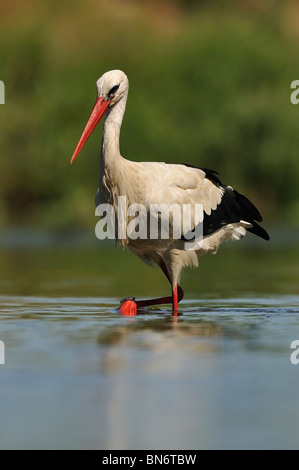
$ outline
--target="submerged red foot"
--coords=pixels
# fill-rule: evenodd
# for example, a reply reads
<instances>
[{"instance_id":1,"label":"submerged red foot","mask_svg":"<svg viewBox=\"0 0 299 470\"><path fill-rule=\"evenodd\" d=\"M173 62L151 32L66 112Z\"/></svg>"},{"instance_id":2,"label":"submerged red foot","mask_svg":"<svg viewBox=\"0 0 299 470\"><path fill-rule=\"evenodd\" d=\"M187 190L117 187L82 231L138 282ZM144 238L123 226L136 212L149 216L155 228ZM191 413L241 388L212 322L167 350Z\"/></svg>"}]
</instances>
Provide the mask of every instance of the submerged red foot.
<instances>
[{"instance_id":1,"label":"submerged red foot","mask_svg":"<svg viewBox=\"0 0 299 470\"><path fill-rule=\"evenodd\" d=\"M128 297L121 300L121 304L119 308L119 311L122 315L127 316L133 316L137 315L137 304L134 297Z\"/></svg>"},{"instance_id":2,"label":"submerged red foot","mask_svg":"<svg viewBox=\"0 0 299 470\"><path fill-rule=\"evenodd\" d=\"M164 304L172 304L173 308L173 315L177 315L178 311L178 303L184 298L184 293L183 289L179 286L175 286L173 289L173 296L152 299L135 301L135 297L128 297L121 300L119 310L120 313L125 316L133 316L137 315L137 310L145 307Z\"/></svg>"}]
</instances>

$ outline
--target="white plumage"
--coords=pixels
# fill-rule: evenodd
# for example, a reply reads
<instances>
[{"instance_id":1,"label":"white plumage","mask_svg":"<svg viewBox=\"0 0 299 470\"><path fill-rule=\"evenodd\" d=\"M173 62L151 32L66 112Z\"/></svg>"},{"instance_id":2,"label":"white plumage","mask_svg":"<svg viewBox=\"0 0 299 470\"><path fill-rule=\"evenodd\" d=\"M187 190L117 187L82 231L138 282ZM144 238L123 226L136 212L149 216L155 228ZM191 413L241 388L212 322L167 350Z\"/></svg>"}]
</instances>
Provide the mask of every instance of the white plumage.
<instances>
[{"instance_id":1,"label":"white plumage","mask_svg":"<svg viewBox=\"0 0 299 470\"><path fill-rule=\"evenodd\" d=\"M170 221L170 235L168 239L140 239L133 240L128 236L119 242L126 246L146 263L159 265L172 285L172 298L155 299L156 303L172 300L174 312L178 309L177 303L183 297L183 291L179 286L181 271L185 266L198 266L198 256L207 253L216 253L221 243L228 239L238 240L244 236L248 230L265 239L269 238L266 232L255 222L263 220L258 211L249 200L228 186L223 186L214 171L197 168L182 164L168 164L160 162L135 162L122 158L119 148L119 136L127 100L129 84L127 77L122 71L116 70L105 73L97 82L98 99L87 125L72 157L73 162L90 134L103 115L106 114L102 143L100 185L96 198L96 205L107 203L112 205L118 215L118 196L126 196L127 209L133 204L142 204L146 208L148 226L151 205L191 205L192 227L196 225L194 208L196 204L203 204L203 240L192 250L186 250L183 227L180 228L181 238L172 238L172 217ZM128 301L122 304L122 313L135 311L138 306L151 305L154 301L136 301L131 298L128 307ZM135 215L127 216L127 225ZM163 211L158 215L163 220Z\"/></svg>"}]
</instances>

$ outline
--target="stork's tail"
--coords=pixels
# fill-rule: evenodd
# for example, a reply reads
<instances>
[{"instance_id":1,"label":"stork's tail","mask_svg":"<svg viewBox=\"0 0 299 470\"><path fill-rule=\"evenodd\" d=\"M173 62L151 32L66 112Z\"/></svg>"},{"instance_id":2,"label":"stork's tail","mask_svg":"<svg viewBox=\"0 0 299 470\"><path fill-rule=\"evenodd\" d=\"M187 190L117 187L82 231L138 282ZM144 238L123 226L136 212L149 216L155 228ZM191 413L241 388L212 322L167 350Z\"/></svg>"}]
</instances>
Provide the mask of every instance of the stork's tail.
<instances>
[{"instance_id":1,"label":"stork's tail","mask_svg":"<svg viewBox=\"0 0 299 470\"><path fill-rule=\"evenodd\" d=\"M249 199L235 190L233 190L236 202L239 205L242 216L242 220L249 222L252 226L251 228L247 228L248 231L258 236L267 241L270 239L269 235L265 229L260 226L257 222L262 222L263 218L258 210Z\"/></svg>"}]
</instances>

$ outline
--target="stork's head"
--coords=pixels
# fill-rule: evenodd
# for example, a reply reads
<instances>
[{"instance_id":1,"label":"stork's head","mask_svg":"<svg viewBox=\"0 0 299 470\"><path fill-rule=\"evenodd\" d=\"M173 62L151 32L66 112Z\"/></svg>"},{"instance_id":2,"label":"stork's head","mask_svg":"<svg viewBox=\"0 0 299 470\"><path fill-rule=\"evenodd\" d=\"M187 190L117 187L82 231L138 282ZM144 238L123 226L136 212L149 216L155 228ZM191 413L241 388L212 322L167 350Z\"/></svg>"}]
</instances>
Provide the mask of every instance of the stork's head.
<instances>
[{"instance_id":1,"label":"stork's head","mask_svg":"<svg viewBox=\"0 0 299 470\"><path fill-rule=\"evenodd\" d=\"M113 106L123 95L127 94L129 84L128 79L124 72L118 70L114 70L105 73L101 78L99 78L96 84L97 88L98 97L103 99L105 101L109 101L108 107Z\"/></svg>"},{"instance_id":2,"label":"stork's head","mask_svg":"<svg viewBox=\"0 0 299 470\"><path fill-rule=\"evenodd\" d=\"M88 138L96 126L109 109L115 105L123 96L127 96L129 84L128 79L124 72L117 70L114 70L107 72L99 78L96 84L98 97L84 130L71 159L71 164L73 162L83 147Z\"/></svg>"}]
</instances>

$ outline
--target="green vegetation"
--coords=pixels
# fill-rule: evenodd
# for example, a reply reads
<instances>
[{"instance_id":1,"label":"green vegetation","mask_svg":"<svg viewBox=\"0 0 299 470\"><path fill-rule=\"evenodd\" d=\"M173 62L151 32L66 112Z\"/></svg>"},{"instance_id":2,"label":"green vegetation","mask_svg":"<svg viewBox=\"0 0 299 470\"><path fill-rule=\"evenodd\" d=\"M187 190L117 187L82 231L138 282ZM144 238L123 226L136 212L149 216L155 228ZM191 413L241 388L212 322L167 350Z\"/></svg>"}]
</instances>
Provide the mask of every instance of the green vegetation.
<instances>
[{"instance_id":1,"label":"green vegetation","mask_svg":"<svg viewBox=\"0 0 299 470\"><path fill-rule=\"evenodd\" d=\"M51 228L85 227L95 223L93 200L97 187L100 147L100 128L91 138L73 167L69 167L69 160L95 100L95 82L102 73L113 68L123 69L128 75L131 87L121 140L122 155L130 159L188 163L217 170L223 181L245 192L260 208L265 218L297 222L299 214L299 107L290 103L290 83L298 78L299 10L294 1L261 2L250 1L153 1L113 0L57 1L15 1L0 5L0 79L5 82L6 104L0 107L0 224L31 224Z\"/></svg>"}]
</instances>

